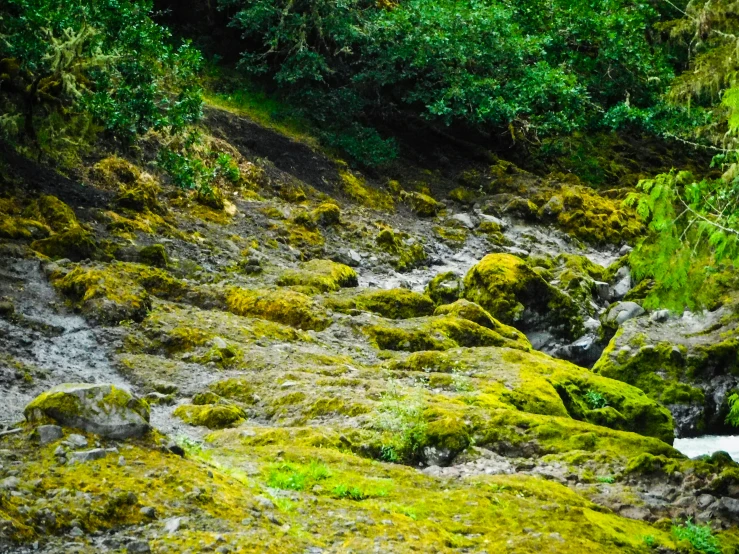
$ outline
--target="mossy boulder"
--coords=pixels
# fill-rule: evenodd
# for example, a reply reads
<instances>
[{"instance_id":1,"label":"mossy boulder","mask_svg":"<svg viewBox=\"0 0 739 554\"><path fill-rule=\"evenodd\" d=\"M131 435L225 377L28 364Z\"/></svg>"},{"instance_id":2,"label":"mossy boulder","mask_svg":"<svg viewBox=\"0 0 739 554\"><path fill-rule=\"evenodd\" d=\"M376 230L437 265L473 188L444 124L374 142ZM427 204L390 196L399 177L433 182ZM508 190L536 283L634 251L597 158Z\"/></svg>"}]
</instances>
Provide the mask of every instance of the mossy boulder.
<instances>
[{"instance_id":1,"label":"mossy boulder","mask_svg":"<svg viewBox=\"0 0 739 554\"><path fill-rule=\"evenodd\" d=\"M582 334L582 319L577 306L571 297L552 286L533 270L522 258L509 254L490 254L484 258L467 273L464 280L464 294L465 298L482 306L495 318L506 324L512 324L526 331L534 325L544 325L554 332L566 338L576 338Z\"/></svg>"},{"instance_id":2,"label":"mossy boulder","mask_svg":"<svg viewBox=\"0 0 739 554\"><path fill-rule=\"evenodd\" d=\"M494 318L478 304L462 299L453 303L440 306L435 310L434 315L440 316L445 315L450 315L471 321L483 327L490 329L503 336L524 346L531 344L523 333L515 328L501 323Z\"/></svg>"},{"instance_id":3,"label":"mossy boulder","mask_svg":"<svg viewBox=\"0 0 739 554\"><path fill-rule=\"evenodd\" d=\"M165 248L162 244L155 244L143 248L139 250L138 255L142 263L154 267L165 269L169 266L169 257Z\"/></svg>"},{"instance_id":4,"label":"mossy boulder","mask_svg":"<svg viewBox=\"0 0 739 554\"><path fill-rule=\"evenodd\" d=\"M420 318L368 325L363 329L365 333L378 348L384 350L413 352L426 351L439 351L459 347L474 348L488 346L508 346L512 348L531 349L528 340L521 340L517 334L515 338L510 338L494 330L484 327L466 319L451 315Z\"/></svg>"},{"instance_id":5,"label":"mossy boulder","mask_svg":"<svg viewBox=\"0 0 739 554\"><path fill-rule=\"evenodd\" d=\"M426 287L426 293L437 305L444 304L449 304L456 301L462 296L463 290L462 278L456 272L445 272L435 276Z\"/></svg>"},{"instance_id":6,"label":"mossy boulder","mask_svg":"<svg viewBox=\"0 0 739 554\"><path fill-rule=\"evenodd\" d=\"M421 217L432 217L436 215L442 210L444 206L429 195L418 192L403 192L401 196L404 202L408 205L412 212Z\"/></svg>"},{"instance_id":7,"label":"mossy boulder","mask_svg":"<svg viewBox=\"0 0 739 554\"><path fill-rule=\"evenodd\" d=\"M413 371L427 374L452 374L472 376L471 388L478 390L477 405L491 409L511 409L531 413L575 419L621 431L629 431L656 438L671 444L674 438L673 419L669 411L634 387L618 381L601 377L566 361L554 359L541 353L521 349L491 348L470 349L458 348L435 352L415 352L403 361L394 362L391 366L395 371ZM596 405L590 400L594 395L602 401Z\"/></svg>"},{"instance_id":8,"label":"mossy boulder","mask_svg":"<svg viewBox=\"0 0 739 554\"><path fill-rule=\"evenodd\" d=\"M57 272L51 275L52 284L90 319L99 323L116 324L125 320L143 321L152 304L151 295L167 298L178 299L188 290L187 285L167 272L160 269L133 263L114 262L107 264L100 264L89 266L80 265L67 272Z\"/></svg>"},{"instance_id":9,"label":"mossy boulder","mask_svg":"<svg viewBox=\"0 0 739 554\"><path fill-rule=\"evenodd\" d=\"M633 209L625 207L620 199L606 197L598 194L592 189L582 186L572 186L564 185L555 196L550 197L540 213L545 219L556 221L559 227L575 237L588 242L619 245L625 242L632 242L645 232L644 225ZM548 209L547 206L552 206L551 199L557 197L556 209Z\"/></svg>"},{"instance_id":10,"label":"mossy boulder","mask_svg":"<svg viewBox=\"0 0 739 554\"><path fill-rule=\"evenodd\" d=\"M149 429L149 409L147 404L124 390L109 384L64 384L55 387L37 397L25 407L24 414L28 421L34 423L53 421L68 427L73 427L111 439L124 439L144 435Z\"/></svg>"},{"instance_id":11,"label":"mossy boulder","mask_svg":"<svg viewBox=\"0 0 739 554\"><path fill-rule=\"evenodd\" d=\"M31 203L23 212L23 216L28 219L38 221L44 224L57 233L59 233L79 227L79 223L73 210L66 204L54 196L47 195L43 195Z\"/></svg>"},{"instance_id":12,"label":"mossy boulder","mask_svg":"<svg viewBox=\"0 0 739 554\"><path fill-rule=\"evenodd\" d=\"M222 429L233 426L243 421L246 417L246 413L240 408L234 405L221 405L209 403L201 405L184 405L180 406L174 411L174 415L190 425L207 427L209 429Z\"/></svg>"},{"instance_id":13,"label":"mossy boulder","mask_svg":"<svg viewBox=\"0 0 739 554\"><path fill-rule=\"evenodd\" d=\"M225 294L226 309L237 315L259 318L287 325L304 330L322 330L330 325L330 321L312 298L300 292L283 289L279 290L261 289L256 290L233 287L227 290Z\"/></svg>"},{"instance_id":14,"label":"mossy boulder","mask_svg":"<svg viewBox=\"0 0 739 554\"><path fill-rule=\"evenodd\" d=\"M678 436L689 436L707 433L719 434L732 432L732 428L725 423L725 417L728 412L728 397L732 391L739 388L739 320L734 305L730 304L712 312L681 317L667 315L663 318L637 318L623 321L592 370L602 375L638 386L650 397L666 405L674 415L677 424Z\"/></svg>"},{"instance_id":15,"label":"mossy boulder","mask_svg":"<svg viewBox=\"0 0 739 554\"><path fill-rule=\"evenodd\" d=\"M379 248L385 252L392 255L391 264L399 271L409 271L415 267L423 264L427 259L427 255L422 245L415 241L409 240L406 236L401 233L397 233L390 229L384 229L378 233L375 240Z\"/></svg>"},{"instance_id":16,"label":"mossy boulder","mask_svg":"<svg viewBox=\"0 0 739 554\"><path fill-rule=\"evenodd\" d=\"M79 261L88 259L93 260L103 258L103 252L98 243L94 234L80 227L75 227L71 229L51 236L47 238L34 241L31 245L32 249L53 259L60 259L65 258L75 261Z\"/></svg>"},{"instance_id":17,"label":"mossy boulder","mask_svg":"<svg viewBox=\"0 0 739 554\"><path fill-rule=\"evenodd\" d=\"M334 311L348 313L355 311L364 311L374 313L390 319L405 319L432 315L435 306L428 296L406 289L382 289L378 290L366 289L357 293L349 292L328 296L323 300L325 306Z\"/></svg>"},{"instance_id":18,"label":"mossy boulder","mask_svg":"<svg viewBox=\"0 0 739 554\"><path fill-rule=\"evenodd\" d=\"M303 264L298 270L288 270L281 275L276 283L280 286L300 286L320 292L336 291L343 287L358 287L358 275L351 267L329 260L315 259Z\"/></svg>"},{"instance_id":19,"label":"mossy boulder","mask_svg":"<svg viewBox=\"0 0 739 554\"><path fill-rule=\"evenodd\" d=\"M334 225L338 225L341 221L341 210L339 206L330 202L319 204L310 214L311 218L316 224L324 227L328 227Z\"/></svg>"}]
</instances>

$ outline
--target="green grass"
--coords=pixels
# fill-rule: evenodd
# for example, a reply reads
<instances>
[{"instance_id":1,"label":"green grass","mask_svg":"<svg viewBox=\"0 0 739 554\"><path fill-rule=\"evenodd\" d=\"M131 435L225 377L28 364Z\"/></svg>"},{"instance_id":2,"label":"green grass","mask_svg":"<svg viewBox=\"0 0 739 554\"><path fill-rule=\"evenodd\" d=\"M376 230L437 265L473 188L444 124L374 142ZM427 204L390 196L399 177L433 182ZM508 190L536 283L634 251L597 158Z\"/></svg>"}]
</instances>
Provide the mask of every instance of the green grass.
<instances>
[{"instance_id":1,"label":"green grass","mask_svg":"<svg viewBox=\"0 0 739 554\"><path fill-rule=\"evenodd\" d=\"M244 83L239 89L226 93L205 90L204 99L207 104L216 107L247 117L264 127L274 130L288 137L308 145L312 148L323 150L309 123L298 115L291 106L272 97L252 86Z\"/></svg>"},{"instance_id":2,"label":"green grass","mask_svg":"<svg viewBox=\"0 0 739 554\"><path fill-rule=\"evenodd\" d=\"M714 534L709 524L703 525L695 524L689 519L683 524L676 524L672 526L672 535L679 541L688 541L696 551L706 554L721 554L722 552L718 538Z\"/></svg>"},{"instance_id":3,"label":"green grass","mask_svg":"<svg viewBox=\"0 0 739 554\"><path fill-rule=\"evenodd\" d=\"M326 465L320 462L313 460L309 464L304 466L292 463L285 463L273 465L270 470L267 479L268 486L280 489L302 491L330 477L331 473Z\"/></svg>"}]
</instances>

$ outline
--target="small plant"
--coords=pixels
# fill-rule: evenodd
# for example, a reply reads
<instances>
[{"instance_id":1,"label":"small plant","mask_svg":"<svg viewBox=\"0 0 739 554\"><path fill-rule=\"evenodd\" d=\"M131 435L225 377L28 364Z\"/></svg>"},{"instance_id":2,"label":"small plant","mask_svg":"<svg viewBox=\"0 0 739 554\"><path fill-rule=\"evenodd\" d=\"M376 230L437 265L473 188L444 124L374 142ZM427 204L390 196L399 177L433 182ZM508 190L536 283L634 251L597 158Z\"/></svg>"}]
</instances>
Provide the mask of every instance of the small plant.
<instances>
[{"instance_id":1,"label":"small plant","mask_svg":"<svg viewBox=\"0 0 739 554\"><path fill-rule=\"evenodd\" d=\"M230 155L221 152L216 160L216 169L218 173L224 176L224 178L233 184L237 184L241 178L241 174L238 166L235 161Z\"/></svg>"},{"instance_id":2,"label":"small plant","mask_svg":"<svg viewBox=\"0 0 739 554\"><path fill-rule=\"evenodd\" d=\"M725 419L725 422L735 427L739 427L739 393L732 393L728 398L729 411Z\"/></svg>"},{"instance_id":3,"label":"small plant","mask_svg":"<svg viewBox=\"0 0 739 554\"><path fill-rule=\"evenodd\" d=\"M674 524L672 527L672 535L679 541L686 541L690 543L694 549L705 554L721 554L721 550L719 541L717 537L713 535L713 531L709 525L704 525L694 524L691 519L687 519L684 524Z\"/></svg>"},{"instance_id":4,"label":"small plant","mask_svg":"<svg viewBox=\"0 0 739 554\"><path fill-rule=\"evenodd\" d=\"M364 500L370 496L357 487L354 486L350 487L344 484L340 484L334 488L332 492L336 497L341 498L347 498L353 500Z\"/></svg>"},{"instance_id":5,"label":"small plant","mask_svg":"<svg viewBox=\"0 0 739 554\"><path fill-rule=\"evenodd\" d=\"M422 390L414 389L406 393L402 392L396 382L391 381L389 390L383 395L381 404L378 409L377 427L392 434L394 438L392 443L382 445L381 454L386 461L397 461L403 458L412 459L418 452L426 440L427 423L424 417L426 406Z\"/></svg>"},{"instance_id":6,"label":"small plant","mask_svg":"<svg viewBox=\"0 0 739 554\"><path fill-rule=\"evenodd\" d=\"M474 385L470 378L465 375L457 369L452 370L452 384L456 392L470 392L474 391Z\"/></svg>"},{"instance_id":7,"label":"small plant","mask_svg":"<svg viewBox=\"0 0 739 554\"><path fill-rule=\"evenodd\" d=\"M652 535L646 535L642 537L644 544L650 548L653 548L656 544L656 540L654 536Z\"/></svg>"},{"instance_id":8,"label":"small plant","mask_svg":"<svg viewBox=\"0 0 739 554\"><path fill-rule=\"evenodd\" d=\"M606 407L608 404L606 399L601 393L597 391L590 390L585 393L584 399L585 401L591 409L600 409Z\"/></svg>"},{"instance_id":9,"label":"small plant","mask_svg":"<svg viewBox=\"0 0 739 554\"><path fill-rule=\"evenodd\" d=\"M602 483L611 484L615 482L615 477L611 475L606 475L608 476L600 476L596 477L596 481L600 483Z\"/></svg>"},{"instance_id":10,"label":"small plant","mask_svg":"<svg viewBox=\"0 0 739 554\"><path fill-rule=\"evenodd\" d=\"M284 463L273 466L268 475L267 482L268 486L279 489L300 491L304 490L316 482L328 479L331 475L330 471L326 465L320 462L313 460L306 466L290 463Z\"/></svg>"}]
</instances>

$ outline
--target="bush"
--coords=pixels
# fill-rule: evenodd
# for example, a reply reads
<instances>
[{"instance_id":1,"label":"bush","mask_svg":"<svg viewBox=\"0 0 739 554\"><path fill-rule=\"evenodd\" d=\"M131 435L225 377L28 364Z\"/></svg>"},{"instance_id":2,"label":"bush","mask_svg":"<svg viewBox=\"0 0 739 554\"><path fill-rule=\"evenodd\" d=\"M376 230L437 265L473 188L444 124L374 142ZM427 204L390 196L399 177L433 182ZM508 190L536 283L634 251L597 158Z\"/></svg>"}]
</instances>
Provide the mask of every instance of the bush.
<instances>
[{"instance_id":1,"label":"bush","mask_svg":"<svg viewBox=\"0 0 739 554\"><path fill-rule=\"evenodd\" d=\"M101 125L119 137L130 139L150 129L182 129L199 118L201 111L200 91L193 78L201 63L201 55L187 43L176 45L171 41L169 32L151 19L152 1L104 0L93 2L56 2L49 0L7 0L0 9L0 58L9 68L3 79L3 90L11 92L8 110L25 118L24 131L36 140L35 123L51 114L65 114L67 118L84 113L92 114Z\"/></svg>"}]
</instances>

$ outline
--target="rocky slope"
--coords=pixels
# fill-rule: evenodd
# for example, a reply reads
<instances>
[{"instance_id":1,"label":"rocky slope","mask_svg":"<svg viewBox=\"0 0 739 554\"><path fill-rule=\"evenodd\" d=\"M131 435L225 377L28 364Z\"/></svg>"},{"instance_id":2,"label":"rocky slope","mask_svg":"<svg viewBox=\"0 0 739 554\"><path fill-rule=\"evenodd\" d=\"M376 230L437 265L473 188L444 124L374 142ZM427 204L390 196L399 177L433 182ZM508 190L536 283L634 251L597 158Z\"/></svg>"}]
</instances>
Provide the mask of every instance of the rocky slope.
<instances>
[{"instance_id":1,"label":"rocky slope","mask_svg":"<svg viewBox=\"0 0 739 554\"><path fill-rule=\"evenodd\" d=\"M690 461L671 447L675 425L683 429L682 406L692 405L691 385L674 385L691 398L674 403L640 376L650 371L620 344L634 344L636 330L654 329L652 343L666 337L681 350L676 331L662 314L630 319L640 310L610 305L630 292L631 283L624 257L643 224L621 205L622 190L599 195L567 176L540 178L502 161L427 171L409 166L380 181L239 116L212 109L206 118L204 152L230 154L238 165L238 178L222 182L213 195L196 195L170 185L145 153L125 159L105 152L66 179L3 149L0 183L0 552L674 552L691 547L671 534L672 518L712 522L727 550L739 542L739 468L726 455ZM725 331L707 314L700 339L685 338L685 348L700 349ZM52 386L79 382L114 386L83 394ZM608 335L621 325L593 372Z\"/></svg>"}]
</instances>

